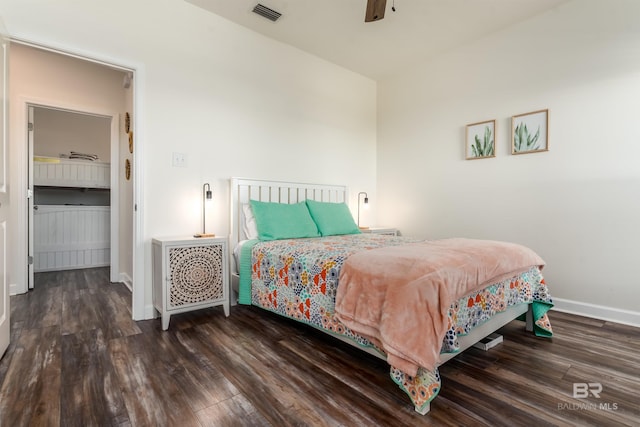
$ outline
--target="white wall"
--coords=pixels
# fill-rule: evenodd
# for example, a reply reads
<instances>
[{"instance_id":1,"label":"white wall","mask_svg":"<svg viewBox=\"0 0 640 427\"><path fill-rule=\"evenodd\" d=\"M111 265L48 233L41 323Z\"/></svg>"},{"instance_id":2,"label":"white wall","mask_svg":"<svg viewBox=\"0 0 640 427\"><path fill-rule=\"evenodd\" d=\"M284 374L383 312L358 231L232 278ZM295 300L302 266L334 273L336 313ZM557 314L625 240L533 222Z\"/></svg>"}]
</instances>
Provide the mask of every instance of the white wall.
<instances>
[{"instance_id":1,"label":"white wall","mask_svg":"<svg viewBox=\"0 0 640 427\"><path fill-rule=\"evenodd\" d=\"M34 112L34 120L36 124L34 131L34 145L33 149L34 155L56 157L63 155L69 156L72 151L97 155L100 162L110 162L111 122L110 118L84 114L79 114L61 110L37 107Z\"/></svg>"},{"instance_id":2,"label":"white wall","mask_svg":"<svg viewBox=\"0 0 640 427\"><path fill-rule=\"evenodd\" d=\"M140 163L136 170L144 186L136 201L143 218L143 239L144 260L135 266L143 271L142 297L134 291L134 317L151 316L151 237L166 235L189 235L199 230L201 222L201 189L204 182L212 183L215 205L207 221L217 235L228 235L228 178L232 176L343 184L351 186L353 212L357 191L375 191L376 145L376 86L375 82L295 49L247 30L180 0L107 0L84 2L68 0L40 1L3 0L3 16L9 35L136 68L136 156ZM172 155L175 151L187 155L187 168L172 167Z\"/></svg>"},{"instance_id":3,"label":"white wall","mask_svg":"<svg viewBox=\"0 0 640 427\"><path fill-rule=\"evenodd\" d=\"M381 204L380 221L399 227L406 234L435 238L455 236L508 240L531 246L548 262L544 272L552 294L566 306L571 300L586 308L591 304L610 308L607 314L619 314L621 319L639 323L640 276L637 272L640 235L640 95L640 2L632 0L578 0L460 48L379 83L378 192ZM510 152L511 115L549 108L549 152L512 156ZM497 158L466 161L464 153L464 125L496 118L497 122Z\"/></svg>"}]
</instances>

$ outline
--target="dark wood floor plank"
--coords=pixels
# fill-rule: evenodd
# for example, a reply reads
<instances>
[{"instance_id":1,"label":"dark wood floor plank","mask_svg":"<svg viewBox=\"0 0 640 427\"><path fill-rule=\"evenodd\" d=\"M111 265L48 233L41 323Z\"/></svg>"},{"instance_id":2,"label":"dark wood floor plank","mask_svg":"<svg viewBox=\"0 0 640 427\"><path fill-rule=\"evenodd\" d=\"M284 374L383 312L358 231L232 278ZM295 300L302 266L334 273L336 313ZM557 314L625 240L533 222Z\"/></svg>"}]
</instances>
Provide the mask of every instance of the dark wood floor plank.
<instances>
[{"instance_id":1,"label":"dark wood floor plank","mask_svg":"<svg viewBox=\"0 0 640 427\"><path fill-rule=\"evenodd\" d=\"M97 304L97 299L93 297L87 288L83 289L76 289L63 292L62 303L62 334L73 334L88 330L96 329L100 327L100 323L96 311L100 309Z\"/></svg>"},{"instance_id":2,"label":"dark wood floor plank","mask_svg":"<svg viewBox=\"0 0 640 427\"><path fill-rule=\"evenodd\" d=\"M3 384L12 359L15 352L16 346L22 331L22 325L18 325L17 327L12 327L10 331L10 340L9 345L6 351L4 356L0 361L0 385ZM11 317L11 321L13 325L13 320Z\"/></svg>"},{"instance_id":3,"label":"dark wood floor plank","mask_svg":"<svg viewBox=\"0 0 640 427\"><path fill-rule=\"evenodd\" d=\"M114 287L110 286L107 268L83 270L70 274L69 285L62 288L62 328L63 334L73 334L88 330L101 329L107 339L136 334L141 332L131 317L130 306L128 302L130 298L125 297L118 291L114 292Z\"/></svg>"},{"instance_id":4,"label":"dark wood floor plank","mask_svg":"<svg viewBox=\"0 0 640 427\"><path fill-rule=\"evenodd\" d=\"M600 328L605 325L606 321L599 319L591 318L572 314L563 312L553 311L553 318L557 321L564 325L572 325L578 329L583 329Z\"/></svg>"},{"instance_id":5,"label":"dark wood floor plank","mask_svg":"<svg viewBox=\"0 0 640 427\"><path fill-rule=\"evenodd\" d=\"M68 292L75 291L86 290L94 287L94 284L86 282L86 269L78 269L76 270L69 270L60 272L62 276L62 285Z\"/></svg>"},{"instance_id":6,"label":"dark wood floor plank","mask_svg":"<svg viewBox=\"0 0 640 427\"><path fill-rule=\"evenodd\" d=\"M447 384L443 384L442 395L471 411L484 425L509 427L514 426L552 426L558 424L545 420L546 415L538 411L531 411L509 395L505 395L501 393L486 393L486 389L476 389L476 384L463 376L447 378Z\"/></svg>"},{"instance_id":7,"label":"dark wood floor plank","mask_svg":"<svg viewBox=\"0 0 640 427\"><path fill-rule=\"evenodd\" d=\"M571 363L565 359L548 357L548 351L532 352L528 345L510 341L502 346L500 350L500 356L495 359L493 363L482 367L485 370L497 369L502 370L508 370L522 376L523 365L536 374L532 381L536 383L547 384L551 382L562 380L571 366ZM459 358L453 359L453 364L462 363L467 364L466 369L472 369L480 364L475 361L486 357L483 350L473 348L469 350ZM475 356L469 364L467 358Z\"/></svg>"},{"instance_id":8,"label":"dark wood floor plank","mask_svg":"<svg viewBox=\"0 0 640 427\"><path fill-rule=\"evenodd\" d=\"M391 378L380 375L370 376L368 370L362 368L362 360L367 359L367 366L376 366L375 356L363 353L359 359L343 356L344 344L334 341L323 347L318 348L315 341L307 340L292 337L278 342L284 362L289 366L297 366L297 372L303 373L311 367L315 372L314 376L317 380L313 383L306 382L304 374L292 377L290 381L300 380L310 388L306 392L314 401L321 402L317 406L326 406L323 412L340 414L340 410L344 402L328 398L334 389L352 389L349 405L352 409L344 419L338 421L347 425L370 425L378 423L385 425L393 423L396 419L395 412L406 404L406 395L398 388L387 387ZM388 372L389 368L382 362L376 370ZM353 373L344 377L345 371ZM394 411L388 412L392 406Z\"/></svg>"},{"instance_id":9,"label":"dark wood floor plank","mask_svg":"<svg viewBox=\"0 0 640 427\"><path fill-rule=\"evenodd\" d=\"M640 374L634 378L625 378L607 370L603 372L596 367L592 367L576 366L571 368L568 372L565 378L568 386L568 390L573 393L573 383L598 383L602 388L598 398L591 396L587 399L575 399L573 403L589 402L599 407L602 405L605 407L618 408L614 411L610 411L610 419L615 420L622 425L624 425L624 420L635 419L640 420Z\"/></svg>"},{"instance_id":10,"label":"dark wood floor plank","mask_svg":"<svg viewBox=\"0 0 640 427\"><path fill-rule=\"evenodd\" d=\"M105 425L118 425L129 422L129 417L120 390L120 385L116 378L115 372L106 351L107 341L100 329L94 329L75 334L62 336L62 383L60 396L61 400L61 417L65 425L72 426Z\"/></svg>"},{"instance_id":11,"label":"dark wood floor plank","mask_svg":"<svg viewBox=\"0 0 640 427\"><path fill-rule=\"evenodd\" d=\"M164 366L158 361L156 350L150 347L142 335L136 335L128 337L112 339L109 344L109 353L116 372L118 382L120 383L124 401L128 411L132 425L155 426L200 426L197 418L169 374L171 367Z\"/></svg>"},{"instance_id":12,"label":"dark wood floor plank","mask_svg":"<svg viewBox=\"0 0 640 427\"><path fill-rule=\"evenodd\" d=\"M0 424L12 426L56 426L60 424L60 398L61 364L60 331L58 326L23 331L13 351L12 361L0 391Z\"/></svg>"},{"instance_id":13,"label":"dark wood floor plank","mask_svg":"<svg viewBox=\"0 0 640 427\"><path fill-rule=\"evenodd\" d=\"M278 381L277 374L268 369L274 366L273 353L267 351L264 356L260 354L261 345L246 345L247 341L237 341L224 332L223 326L229 322L216 322L222 324L214 326L207 324L201 326L193 337L195 340L210 344L212 346L201 350L218 364L227 378L233 383L240 392L249 398L256 407L272 424L282 426L291 425L289 417L297 411L299 396L293 395L283 384ZM255 401L254 396L260 396L259 400Z\"/></svg>"},{"instance_id":14,"label":"dark wood floor plank","mask_svg":"<svg viewBox=\"0 0 640 427\"><path fill-rule=\"evenodd\" d=\"M49 287L39 290L39 292L31 292L25 295L25 311L19 315L24 321L23 328L27 329L42 328L50 326L61 325L62 289L57 287Z\"/></svg>"},{"instance_id":15,"label":"dark wood floor plank","mask_svg":"<svg viewBox=\"0 0 640 427\"><path fill-rule=\"evenodd\" d=\"M217 427L238 426L265 427L271 425L253 406L243 395L237 395L229 399L222 401L215 405L202 409L196 413L203 427Z\"/></svg>"},{"instance_id":16,"label":"dark wood floor plank","mask_svg":"<svg viewBox=\"0 0 640 427\"><path fill-rule=\"evenodd\" d=\"M135 321L132 319L131 304L131 295L128 290L123 287L125 286L117 287L118 291L113 292L113 286L107 285L100 288L100 292L103 296L102 300L106 301L105 314L103 318L104 323L111 326L110 330L113 332L109 337L122 337L139 334L142 332ZM122 293L127 291L127 295Z\"/></svg>"},{"instance_id":17,"label":"dark wood floor plank","mask_svg":"<svg viewBox=\"0 0 640 427\"><path fill-rule=\"evenodd\" d=\"M177 335L182 335L180 331L168 333L163 331L157 331L156 333L147 335L149 347L156 352L157 362L164 366L173 381L181 391L192 410L196 412L207 407L215 405L238 394L237 390L211 361L199 357L200 353L192 353L184 344L186 340Z\"/></svg>"},{"instance_id":18,"label":"dark wood floor plank","mask_svg":"<svg viewBox=\"0 0 640 427\"><path fill-rule=\"evenodd\" d=\"M510 419L518 422L514 425L561 425L567 423L566 417L558 411L558 403L567 402L566 387L562 385L558 386L544 381L535 382L523 377L516 369L502 369L498 366L482 370L468 370L463 373L453 373L449 378L448 383L452 379L461 385L465 385L479 395L482 402L490 402L492 397L498 398L500 404L505 403L520 411L517 417L510 411ZM505 391L518 389L518 393L505 393ZM498 420L492 420L492 424L501 422ZM488 410L496 409L487 405ZM485 419L490 415L486 414L482 416ZM519 371L523 369L521 363ZM571 390L571 383L567 389Z\"/></svg>"}]
</instances>

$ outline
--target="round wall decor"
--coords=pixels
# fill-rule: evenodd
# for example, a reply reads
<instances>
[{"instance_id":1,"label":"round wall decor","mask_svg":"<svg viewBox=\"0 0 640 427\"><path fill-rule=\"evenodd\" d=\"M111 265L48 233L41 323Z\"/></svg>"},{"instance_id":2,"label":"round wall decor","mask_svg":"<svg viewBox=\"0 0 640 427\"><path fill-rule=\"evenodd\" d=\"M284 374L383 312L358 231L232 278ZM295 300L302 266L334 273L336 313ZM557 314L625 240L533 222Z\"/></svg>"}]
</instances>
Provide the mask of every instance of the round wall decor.
<instances>
[{"instance_id":1,"label":"round wall decor","mask_svg":"<svg viewBox=\"0 0 640 427\"><path fill-rule=\"evenodd\" d=\"M129 133L130 129L130 116L128 112L126 112L125 115L125 133Z\"/></svg>"}]
</instances>

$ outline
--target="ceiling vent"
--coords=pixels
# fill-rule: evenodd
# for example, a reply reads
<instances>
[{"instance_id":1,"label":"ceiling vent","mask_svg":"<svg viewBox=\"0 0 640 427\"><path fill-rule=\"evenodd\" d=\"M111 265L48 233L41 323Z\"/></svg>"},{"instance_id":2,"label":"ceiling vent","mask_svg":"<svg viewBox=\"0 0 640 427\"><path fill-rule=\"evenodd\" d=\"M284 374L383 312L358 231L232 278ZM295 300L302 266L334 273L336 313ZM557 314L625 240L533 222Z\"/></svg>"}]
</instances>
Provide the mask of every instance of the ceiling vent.
<instances>
[{"instance_id":1,"label":"ceiling vent","mask_svg":"<svg viewBox=\"0 0 640 427\"><path fill-rule=\"evenodd\" d=\"M253 12L257 14L274 22L278 20L281 16L282 14L261 4L257 4L253 9Z\"/></svg>"}]
</instances>

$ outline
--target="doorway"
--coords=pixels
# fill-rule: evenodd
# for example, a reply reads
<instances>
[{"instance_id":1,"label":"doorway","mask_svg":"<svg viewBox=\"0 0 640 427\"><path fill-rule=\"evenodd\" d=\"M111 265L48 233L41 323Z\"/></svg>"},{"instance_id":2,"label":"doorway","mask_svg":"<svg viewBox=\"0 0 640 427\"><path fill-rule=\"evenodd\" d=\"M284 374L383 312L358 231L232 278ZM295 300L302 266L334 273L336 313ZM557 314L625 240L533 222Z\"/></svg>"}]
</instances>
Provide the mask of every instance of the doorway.
<instances>
[{"instance_id":1,"label":"doorway","mask_svg":"<svg viewBox=\"0 0 640 427\"><path fill-rule=\"evenodd\" d=\"M110 226L111 266L110 281L123 282L133 293L134 285L134 257L136 256L138 221L134 207L135 196L134 191L138 175L134 172L125 178L125 161L135 165L135 151L132 134L125 132L125 117L129 118L131 132L135 127L135 117L133 111L135 71L18 41L11 44L11 57L12 77L11 88L13 93L11 100L13 116L13 140L17 141L12 148L14 187L19 195L26 195L31 204L26 202L24 196L16 196L15 210L16 220L15 236L16 245L13 254L17 268L12 285L12 294L24 293L28 290L29 262L29 230L34 228L28 219L33 207L32 167L33 155L40 155L30 147L28 125L30 107L41 108L109 119L110 133L110 153L103 156L111 169L110 177L111 207L113 226Z\"/></svg>"},{"instance_id":2,"label":"doorway","mask_svg":"<svg viewBox=\"0 0 640 427\"><path fill-rule=\"evenodd\" d=\"M118 281L118 211L118 186L112 187L112 182L117 182L117 167L111 168L111 151L118 149L118 135L111 135L111 123L119 118L29 104L28 109L28 185L31 190L28 200L29 260L28 289L35 287L34 273L109 266L111 281Z\"/></svg>"}]
</instances>

